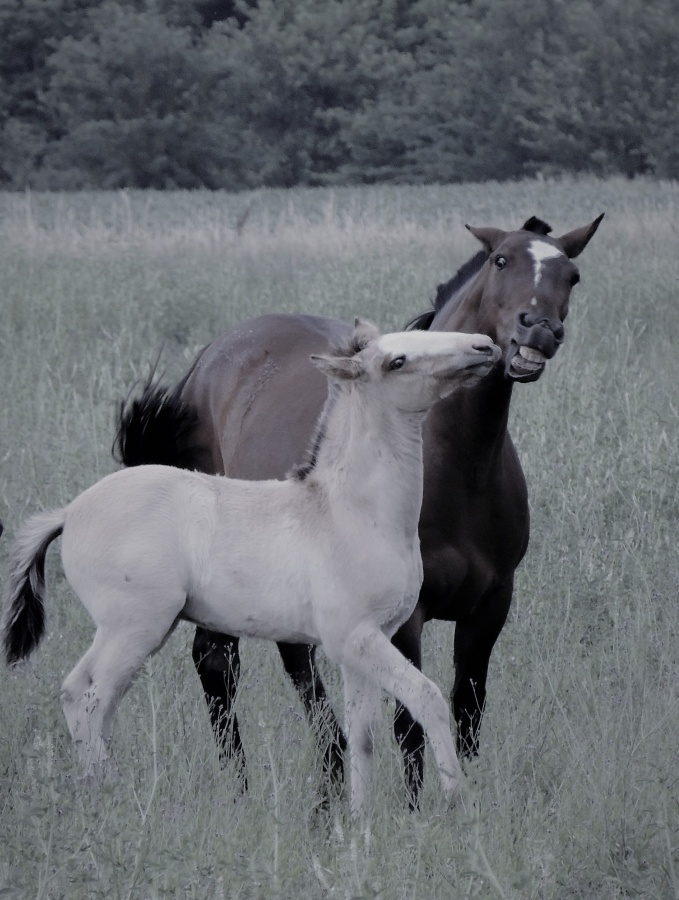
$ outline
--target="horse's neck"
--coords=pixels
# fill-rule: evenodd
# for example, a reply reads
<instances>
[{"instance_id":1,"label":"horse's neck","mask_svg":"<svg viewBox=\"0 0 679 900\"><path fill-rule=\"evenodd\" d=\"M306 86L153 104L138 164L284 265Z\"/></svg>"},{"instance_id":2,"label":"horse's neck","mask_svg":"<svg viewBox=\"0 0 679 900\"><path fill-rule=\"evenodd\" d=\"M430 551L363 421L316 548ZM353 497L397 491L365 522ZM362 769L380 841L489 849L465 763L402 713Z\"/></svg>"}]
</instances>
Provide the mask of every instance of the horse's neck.
<instances>
[{"instance_id":1,"label":"horse's neck","mask_svg":"<svg viewBox=\"0 0 679 900\"><path fill-rule=\"evenodd\" d=\"M470 333L476 333L485 332L482 307L484 279L483 273L478 273L463 286L438 310L430 326L430 330L440 330Z\"/></svg>"},{"instance_id":2,"label":"horse's neck","mask_svg":"<svg viewBox=\"0 0 679 900\"><path fill-rule=\"evenodd\" d=\"M441 465L450 465L477 487L483 487L492 475L495 466L499 465L507 434L507 428L513 385L498 371L494 371L472 388L462 388L449 398L438 403L429 414L425 428L442 451L436 455ZM467 333L489 333L482 317L482 288L475 278L465 293L456 298L453 312L448 317L438 314L432 323L432 330L439 328Z\"/></svg>"},{"instance_id":3,"label":"horse's neck","mask_svg":"<svg viewBox=\"0 0 679 900\"><path fill-rule=\"evenodd\" d=\"M337 503L354 508L385 528L396 526L411 534L416 530L422 499L423 462L422 449L422 431L423 413L410 414L369 402L360 385L340 391L325 424L324 438L319 446L314 478Z\"/></svg>"}]
</instances>

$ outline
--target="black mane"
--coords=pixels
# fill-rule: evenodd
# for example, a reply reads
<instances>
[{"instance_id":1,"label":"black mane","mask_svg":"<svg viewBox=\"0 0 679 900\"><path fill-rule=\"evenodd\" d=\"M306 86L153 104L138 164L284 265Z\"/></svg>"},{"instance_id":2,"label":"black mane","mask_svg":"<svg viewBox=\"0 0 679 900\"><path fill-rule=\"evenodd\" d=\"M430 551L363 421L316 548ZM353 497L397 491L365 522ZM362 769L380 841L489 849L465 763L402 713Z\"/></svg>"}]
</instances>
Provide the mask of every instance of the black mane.
<instances>
[{"instance_id":1,"label":"black mane","mask_svg":"<svg viewBox=\"0 0 679 900\"><path fill-rule=\"evenodd\" d=\"M434 317L439 311L466 283L480 271L488 257L487 251L483 249L478 251L475 255L464 263L450 280L437 286L436 296L432 303L432 309L415 317L407 323L404 330L428 330Z\"/></svg>"},{"instance_id":2,"label":"black mane","mask_svg":"<svg viewBox=\"0 0 679 900\"><path fill-rule=\"evenodd\" d=\"M304 481L316 467L320 448L325 437L327 421L339 395L339 389L335 383L330 381L328 385L328 394L325 404L317 422L306 456L306 462L293 466L289 476L299 481ZM335 346L329 350L328 355L336 357L352 357L364 349L379 333L376 327L370 322L358 320L353 332L345 344Z\"/></svg>"},{"instance_id":3,"label":"black mane","mask_svg":"<svg viewBox=\"0 0 679 900\"><path fill-rule=\"evenodd\" d=\"M339 387L331 380L328 385L328 394L325 404L317 422L306 456L306 462L294 465L288 477L298 481L305 481L317 465L319 452L326 435L326 424L339 395Z\"/></svg>"},{"instance_id":4,"label":"black mane","mask_svg":"<svg viewBox=\"0 0 679 900\"><path fill-rule=\"evenodd\" d=\"M552 231L552 227L542 220L532 215L522 226L522 230L530 231L539 234L546 235Z\"/></svg>"},{"instance_id":5,"label":"black mane","mask_svg":"<svg viewBox=\"0 0 679 900\"><path fill-rule=\"evenodd\" d=\"M460 267L450 280L437 286L436 296L432 303L432 309L413 318L406 325L404 330L429 330L434 317L451 298L480 271L489 255L486 249L481 249ZM549 234L552 230L548 224L535 216L531 216L520 229L544 235Z\"/></svg>"}]
</instances>

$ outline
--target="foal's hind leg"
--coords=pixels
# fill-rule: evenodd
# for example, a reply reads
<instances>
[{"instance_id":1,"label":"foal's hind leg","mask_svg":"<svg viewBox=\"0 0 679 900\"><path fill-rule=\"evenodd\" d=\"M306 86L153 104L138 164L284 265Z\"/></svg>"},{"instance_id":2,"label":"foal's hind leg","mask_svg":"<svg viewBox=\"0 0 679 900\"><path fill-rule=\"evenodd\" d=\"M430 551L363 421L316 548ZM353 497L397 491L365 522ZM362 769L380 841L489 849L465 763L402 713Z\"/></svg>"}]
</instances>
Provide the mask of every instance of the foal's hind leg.
<instances>
[{"instance_id":1,"label":"foal's hind leg","mask_svg":"<svg viewBox=\"0 0 679 900\"><path fill-rule=\"evenodd\" d=\"M91 646L63 682L61 690L62 706L70 733L86 771L90 772L95 763L105 760L108 756L103 735L103 717L101 707L94 680L94 667L100 651L105 645L104 635L98 630Z\"/></svg>"},{"instance_id":2,"label":"foal's hind leg","mask_svg":"<svg viewBox=\"0 0 679 900\"><path fill-rule=\"evenodd\" d=\"M123 631L99 628L91 646L62 684L62 705L69 729L87 773L91 772L94 766L108 757L106 745L110 737L112 721L118 703L128 687L133 676L147 658L160 647L173 628L172 621L163 634L157 628L155 633L135 631Z\"/></svg>"},{"instance_id":3,"label":"foal's hind leg","mask_svg":"<svg viewBox=\"0 0 679 900\"><path fill-rule=\"evenodd\" d=\"M347 743L336 718L315 664L316 647L298 644L278 643L278 647L285 669L302 700L309 722L318 729L319 738L324 749L324 769L334 783L339 785L343 781L344 769L344 755Z\"/></svg>"},{"instance_id":4,"label":"foal's hind leg","mask_svg":"<svg viewBox=\"0 0 679 900\"><path fill-rule=\"evenodd\" d=\"M234 758L244 789L247 789L246 761L239 730L238 721L233 709L240 673L239 642L238 638L197 627L194 639L192 652L194 664L199 675L209 710L214 734L218 745L220 760L225 761Z\"/></svg>"}]
</instances>

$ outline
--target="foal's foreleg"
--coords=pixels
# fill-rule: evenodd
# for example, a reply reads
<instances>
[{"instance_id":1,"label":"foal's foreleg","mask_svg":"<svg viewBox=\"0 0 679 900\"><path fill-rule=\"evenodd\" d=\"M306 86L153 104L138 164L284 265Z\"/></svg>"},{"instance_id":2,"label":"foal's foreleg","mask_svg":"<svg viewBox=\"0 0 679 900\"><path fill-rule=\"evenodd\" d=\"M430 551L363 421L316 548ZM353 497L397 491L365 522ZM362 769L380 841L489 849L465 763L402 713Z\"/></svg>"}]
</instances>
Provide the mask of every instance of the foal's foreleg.
<instances>
[{"instance_id":1,"label":"foal's foreleg","mask_svg":"<svg viewBox=\"0 0 679 900\"><path fill-rule=\"evenodd\" d=\"M279 643L278 648L285 668L302 700L309 722L318 729L319 739L322 745L324 754L324 769L330 776L334 783L341 784L344 772L344 755L347 743L336 718L315 664L316 647L297 644Z\"/></svg>"},{"instance_id":2,"label":"foal's foreleg","mask_svg":"<svg viewBox=\"0 0 679 900\"><path fill-rule=\"evenodd\" d=\"M410 809L417 808L424 777L424 732L422 726L399 700L396 705L394 717L394 733L402 753L404 762L404 773ZM422 670L421 655L421 635L424 622L421 608L418 606L412 616L393 636L392 643L418 670Z\"/></svg>"},{"instance_id":3,"label":"foal's foreleg","mask_svg":"<svg viewBox=\"0 0 679 900\"><path fill-rule=\"evenodd\" d=\"M362 811L371 786L373 763L374 727L380 716L381 687L374 681L369 679L355 669L342 665L342 672L344 684L345 708L345 721L348 734L350 769L351 811L355 816Z\"/></svg>"},{"instance_id":4,"label":"foal's foreleg","mask_svg":"<svg viewBox=\"0 0 679 900\"><path fill-rule=\"evenodd\" d=\"M341 663L358 671L397 698L422 725L431 746L447 798L451 800L460 788L462 775L451 732L448 706L439 688L425 676L396 649L380 630L363 630L354 633L346 643L342 653Z\"/></svg>"}]
</instances>

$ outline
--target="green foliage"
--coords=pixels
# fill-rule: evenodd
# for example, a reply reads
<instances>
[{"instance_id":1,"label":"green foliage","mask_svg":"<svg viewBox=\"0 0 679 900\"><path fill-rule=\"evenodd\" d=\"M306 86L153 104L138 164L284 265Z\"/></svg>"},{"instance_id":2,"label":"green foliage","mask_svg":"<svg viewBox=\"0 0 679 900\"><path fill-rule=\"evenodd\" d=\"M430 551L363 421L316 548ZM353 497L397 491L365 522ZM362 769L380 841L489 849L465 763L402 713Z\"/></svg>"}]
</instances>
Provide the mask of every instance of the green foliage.
<instances>
[{"instance_id":1,"label":"green foliage","mask_svg":"<svg viewBox=\"0 0 679 900\"><path fill-rule=\"evenodd\" d=\"M377 182L423 183L497 179L572 172L679 177L679 88L675 70L679 51L679 22L673 0L475 0L55 0L0 0L0 183L10 187L255 187Z\"/></svg>"},{"instance_id":2,"label":"green foliage","mask_svg":"<svg viewBox=\"0 0 679 900\"><path fill-rule=\"evenodd\" d=\"M88 13L89 27L82 39L65 38L49 60L50 80L44 99L63 128L63 135L47 148L43 165L48 183L61 187L118 186L157 187L215 187L224 181L218 174L227 161L228 146L223 126L203 112L214 104L222 72L218 58L197 51L189 29L169 26L159 12L124 9L113 3L106 3Z\"/></svg>"},{"instance_id":3,"label":"green foliage","mask_svg":"<svg viewBox=\"0 0 679 900\"><path fill-rule=\"evenodd\" d=\"M377 96L398 52L390 47L390 37L393 33L393 3L376 0L260 0L242 28L234 19L219 27L208 43L213 52L221 52L228 66L228 110L240 124L243 152L250 158L250 181L275 187L317 183L335 175L349 158L351 150L342 126L358 111Z\"/></svg>"}]
</instances>

